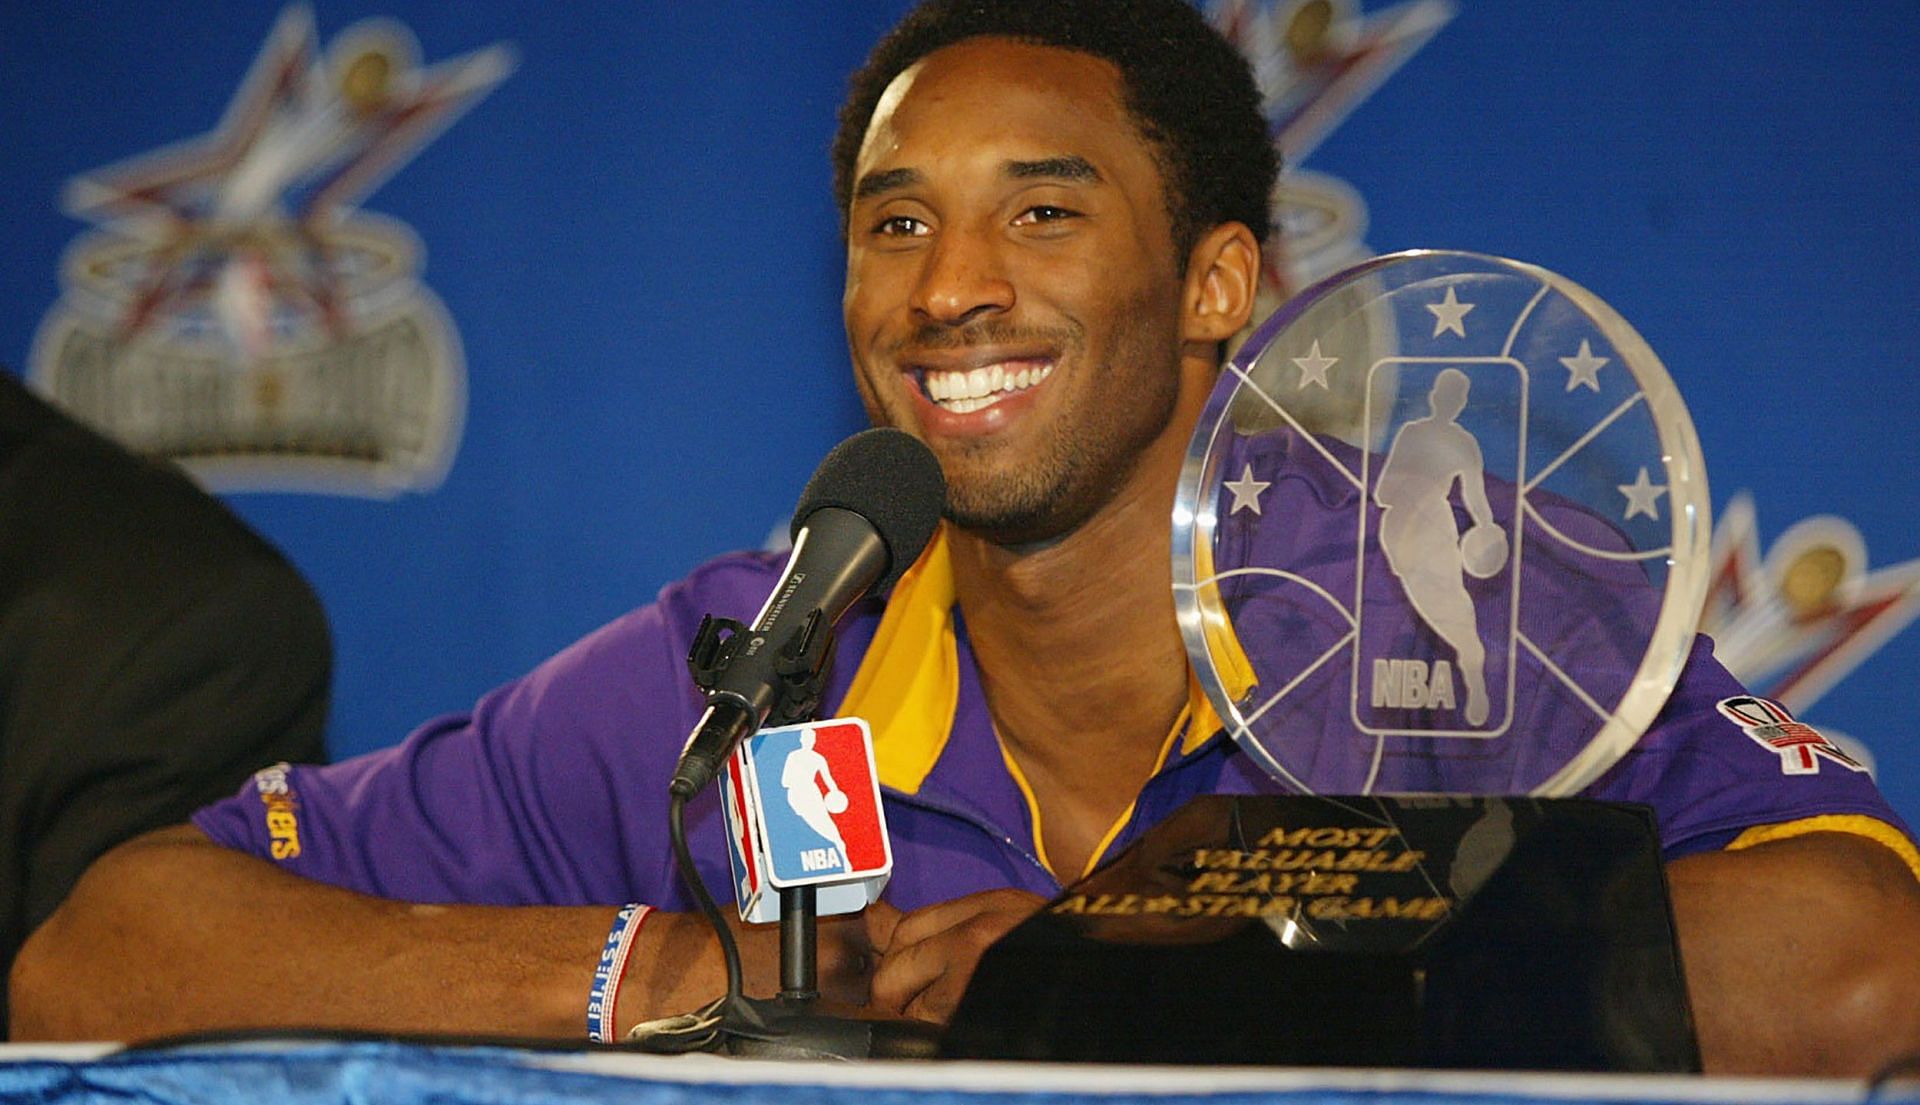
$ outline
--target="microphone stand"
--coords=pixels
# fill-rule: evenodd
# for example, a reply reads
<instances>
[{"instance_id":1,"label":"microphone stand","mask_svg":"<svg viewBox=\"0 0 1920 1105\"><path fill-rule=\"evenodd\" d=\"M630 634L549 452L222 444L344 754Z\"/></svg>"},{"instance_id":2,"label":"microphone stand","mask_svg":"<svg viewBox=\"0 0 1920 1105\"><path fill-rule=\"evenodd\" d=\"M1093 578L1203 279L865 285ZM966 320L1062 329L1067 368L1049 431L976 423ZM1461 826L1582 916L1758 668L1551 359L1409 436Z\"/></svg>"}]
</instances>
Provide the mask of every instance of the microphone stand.
<instances>
[{"instance_id":1,"label":"microphone stand","mask_svg":"<svg viewBox=\"0 0 1920 1105\"><path fill-rule=\"evenodd\" d=\"M817 896L815 886L780 888L781 912L781 1000L794 1003L810 1003L819 997L817 971Z\"/></svg>"},{"instance_id":2,"label":"microphone stand","mask_svg":"<svg viewBox=\"0 0 1920 1105\"><path fill-rule=\"evenodd\" d=\"M847 1018L818 1011L817 894L813 885L780 889L780 991L774 999L751 998L739 989L739 955L732 934L691 861L680 815L685 799L676 794L671 808L676 864L720 938L729 966L729 993L697 1011L636 1025L627 1040L641 1050L672 1053L703 1051L747 1057L795 1059L935 1058L940 1028L917 1020ZM817 610L804 620L779 650L779 687L767 720L782 726L810 718L817 707L833 645L832 634ZM704 617L687 658L695 683L710 692L731 661L746 627L737 621Z\"/></svg>"}]
</instances>

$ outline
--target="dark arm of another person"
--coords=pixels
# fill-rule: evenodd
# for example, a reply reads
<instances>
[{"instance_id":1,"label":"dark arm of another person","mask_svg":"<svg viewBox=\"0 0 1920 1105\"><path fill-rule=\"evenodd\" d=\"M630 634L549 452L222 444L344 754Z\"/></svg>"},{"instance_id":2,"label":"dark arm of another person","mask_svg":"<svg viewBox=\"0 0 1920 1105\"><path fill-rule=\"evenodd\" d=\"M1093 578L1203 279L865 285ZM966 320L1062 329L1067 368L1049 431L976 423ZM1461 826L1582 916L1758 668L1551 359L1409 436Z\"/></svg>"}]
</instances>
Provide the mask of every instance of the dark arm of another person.
<instances>
[{"instance_id":1,"label":"dark arm of another person","mask_svg":"<svg viewBox=\"0 0 1920 1105\"><path fill-rule=\"evenodd\" d=\"M317 762L321 759L332 665L329 634L319 603L298 573L282 560L262 558L226 562L220 579L186 578L175 591L99 613L117 624L113 634L66 624L74 604L56 594L20 613L25 647L9 650L8 726L15 733L9 766L23 803L23 913L27 932L47 918L92 861L123 840L180 821L194 809L228 795L252 772L276 761Z\"/></svg>"}]
</instances>

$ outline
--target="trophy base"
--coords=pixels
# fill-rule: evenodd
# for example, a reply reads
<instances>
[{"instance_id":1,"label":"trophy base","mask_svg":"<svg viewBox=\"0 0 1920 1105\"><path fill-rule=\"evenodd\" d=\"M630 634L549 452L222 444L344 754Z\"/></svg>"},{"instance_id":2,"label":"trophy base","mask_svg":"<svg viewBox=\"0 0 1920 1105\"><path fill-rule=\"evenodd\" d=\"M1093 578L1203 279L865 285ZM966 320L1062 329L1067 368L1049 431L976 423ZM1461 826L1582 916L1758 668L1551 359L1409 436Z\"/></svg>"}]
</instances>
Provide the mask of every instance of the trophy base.
<instances>
[{"instance_id":1,"label":"trophy base","mask_svg":"<svg viewBox=\"0 0 1920 1105\"><path fill-rule=\"evenodd\" d=\"M1665 1072L1697 1071L1699 1062L1652 815L1642 807L1575 799L1209 797L1196 800L995 945L985 954L941 1044L945 1057L1074 1061Z\"/></svg>"}]
</instances>

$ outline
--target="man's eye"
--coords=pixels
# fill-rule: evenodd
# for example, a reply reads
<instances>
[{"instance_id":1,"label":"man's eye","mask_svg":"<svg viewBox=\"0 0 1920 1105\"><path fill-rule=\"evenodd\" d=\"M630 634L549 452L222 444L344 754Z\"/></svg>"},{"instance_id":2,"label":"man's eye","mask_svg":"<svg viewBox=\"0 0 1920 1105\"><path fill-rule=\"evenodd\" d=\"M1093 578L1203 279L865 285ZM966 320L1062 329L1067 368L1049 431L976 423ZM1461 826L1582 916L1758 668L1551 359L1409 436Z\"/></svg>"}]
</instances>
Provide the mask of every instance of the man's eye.
<instances>
[{"instance_id":1,"label":"man's eye","mask_svg":"<svg viewBox=\"0 0 1920 1105\"><path fill-rule=\"evenodd\" d=\"M880 220L874 227L873 233L883 237L908 237L924 235L927 227L919 219L903 216L891 216Z\"/></svg>"},{"instance_id":2,"label":"man's eye","mask_svg":"<svg viewBox=\"0 0 1920 1105\"><path fill-rule=\"evenodd\" d=\"M1052 205L1037 205L1022 212L1014 221L1014 225L1037 225L1062 221L1078 217L1078 212Z\"/></svg>"}]
</instances>

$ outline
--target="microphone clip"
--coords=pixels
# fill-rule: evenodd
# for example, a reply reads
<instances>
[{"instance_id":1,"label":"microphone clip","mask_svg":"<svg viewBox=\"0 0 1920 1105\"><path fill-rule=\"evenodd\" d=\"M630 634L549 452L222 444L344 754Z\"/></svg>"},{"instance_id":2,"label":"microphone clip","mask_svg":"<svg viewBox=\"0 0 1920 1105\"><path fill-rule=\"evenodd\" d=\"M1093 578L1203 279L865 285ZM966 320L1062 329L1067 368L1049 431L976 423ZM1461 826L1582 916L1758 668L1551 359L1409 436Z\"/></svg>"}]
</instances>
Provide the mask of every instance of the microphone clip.
<instances>
[{"instance_id":1,"label":"microphone clip","mask_svg":"<svg viewBox=\"0 0 1920 1105\"><path fill-rule=\"evenodd\" d=\"M774 670L781 680L782 692L769 716L775 725L795 724L812 718L819 704L828 666L834 650L835 637L821 610L815 608L781 647L775 658Z\"/></svg>"},{"instance_id":2,"label":"microphone clip","mask_svg":"<svg viewBox=\"0 0 1920 1105\"><path fill-rule=\"evenodd\" d=\"M772 657L772 670L776 679L774 700L767 714L768 725L787 725L810 719L818 705L836 640L821 610L815 609L778 645ZM753 631L739 620L705 615L695 634L686 662L694 683L705 693L713 693L739 654L741 644Z\"/></svg>"},{"instance_id":3,"label":"microphone clip","mask_svg":"<svg viewBox=\"0 0 1920 1105\"><path fill-rule=\"evenodd\" d=\"M740 621L729 618L718 618L710 614L704 616L696 632L686 661L693 681L704 692L710 693L716 688L720 677L730 665L737 650L740 639L747 631L748 627Z\"/></svg>"}]
</instances>

